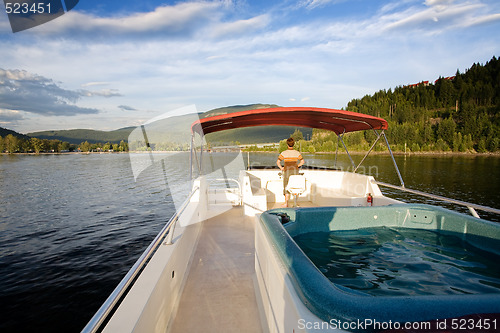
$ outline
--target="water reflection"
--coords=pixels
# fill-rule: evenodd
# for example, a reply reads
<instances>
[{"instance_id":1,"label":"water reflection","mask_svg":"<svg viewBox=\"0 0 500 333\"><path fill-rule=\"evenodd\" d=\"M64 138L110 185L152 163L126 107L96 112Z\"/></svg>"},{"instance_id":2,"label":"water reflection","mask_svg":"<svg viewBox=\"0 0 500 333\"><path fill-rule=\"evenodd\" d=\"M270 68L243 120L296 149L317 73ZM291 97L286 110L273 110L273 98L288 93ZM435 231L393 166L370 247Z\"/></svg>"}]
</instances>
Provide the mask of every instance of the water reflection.
<instances>
[{"instance_id":1,"label":"water reflection","mask_svg":"<svg viewBox=\"0 0 500 333\"><path fill-rule=\"evenodd\" d=\"M332 282L376 296L467 294L500 293L500 270L497 264L500 257L492 253L481 251L466 243L458 236L426 230L378 227L355 230L347 230L328 232L314 232L297 235L294 239L306 254L322 272Z\"/></svg>"}]
</instances>

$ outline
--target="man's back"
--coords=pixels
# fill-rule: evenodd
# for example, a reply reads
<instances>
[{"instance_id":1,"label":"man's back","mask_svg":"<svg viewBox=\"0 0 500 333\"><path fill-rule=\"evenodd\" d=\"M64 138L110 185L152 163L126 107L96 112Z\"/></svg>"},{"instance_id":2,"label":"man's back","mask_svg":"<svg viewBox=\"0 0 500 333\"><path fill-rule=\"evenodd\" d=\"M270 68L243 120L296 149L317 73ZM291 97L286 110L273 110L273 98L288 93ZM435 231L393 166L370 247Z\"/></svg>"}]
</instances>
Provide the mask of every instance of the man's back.
<instances>
[{"instance_id":1,"label":"man's back","mask_svg":"<svg viewBox=\"0 0 500 333\"><path fill-rule=\"evenodd\" d=\"M291 169L297 169L298 167L297 161L298 163L298 161L303 159L301 153L294 149L287 149L280 154L279 158L280 160L284 160L284 169L285 171Z\"/></svg>"}]
</instances>

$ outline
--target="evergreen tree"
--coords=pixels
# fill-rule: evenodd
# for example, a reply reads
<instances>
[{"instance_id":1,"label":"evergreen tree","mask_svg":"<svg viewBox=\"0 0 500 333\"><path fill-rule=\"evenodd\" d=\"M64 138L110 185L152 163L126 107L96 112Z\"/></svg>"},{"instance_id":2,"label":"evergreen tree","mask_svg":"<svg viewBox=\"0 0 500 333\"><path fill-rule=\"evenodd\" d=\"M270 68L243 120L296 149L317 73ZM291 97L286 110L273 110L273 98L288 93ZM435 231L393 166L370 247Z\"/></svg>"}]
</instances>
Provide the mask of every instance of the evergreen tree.
<instances>
[{"instance_id":1,"label":"evergreen tree","mask_svg":"<svg viewBox=\"0 0 500 333\"><path fill-rule=\"evenodd\" d=\"M481 151L495 151L499 150L500 134L500 60L494 57L484 65L474 64L463 74L458 69L454 77L441 77L432 84L427 85L421 84L409 86L400 86L392 90L381 90L371 96L367 95L360 99L351 100L347 106L348 110L382 117L389 121L388 135L392 144L399 145L406 143L411 147L417 148L416 144L422 149L430 149L445 150L451 148L458 151L472 151L471 145ZM459 139L461 135L461 144Z\"/></svg>"},{"instance_id":2,"label":"evergreen tree","mask_svg":"<svg viewBox=\"0 0 500 333\"><path fill-rule=\"evenodd\" d=\"M304 140L304 139L303 135L301 131L297 129L295 129L294 133L290 136L296 141L294 142L299 142L300 140Z\"/></svg>"}]
</instances>

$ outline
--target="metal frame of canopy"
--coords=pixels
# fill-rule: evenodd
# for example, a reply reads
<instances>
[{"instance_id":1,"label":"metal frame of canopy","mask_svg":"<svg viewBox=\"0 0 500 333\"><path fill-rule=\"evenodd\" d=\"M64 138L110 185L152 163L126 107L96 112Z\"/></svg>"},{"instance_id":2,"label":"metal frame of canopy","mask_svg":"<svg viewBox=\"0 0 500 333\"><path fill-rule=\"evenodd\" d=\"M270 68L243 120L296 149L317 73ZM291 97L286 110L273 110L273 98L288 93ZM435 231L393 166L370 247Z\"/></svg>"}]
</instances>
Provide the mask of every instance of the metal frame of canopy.
<instances>
[{"instance_id":1,"label":"metal frame of canopy","mask_svg":"<svg viewBox=\"0 0 500 333\"><path fill-rule=\"evenodd\" d=\"M196 154L194 144L194 136L196 132L202 137L207 134L224 130L237 128L257 126L272 126L272 125L305 127L325 129L335 132L338 138L335 161L336 165L339 143L341 142L352 164L354 174L382 137L389 152L401 185L399 186L376 181L376 184L427 197L467 207L473 216L479 218L475 209L479 209L500 215L500 210L431 194L406 188L388 141L384 131L388 128L387 121L379 117L342 110L308 107L279 107L275 108L267 108L243 111L213 116L200 119L194 122L191 126L192 135L190 160L191 164L190 174L192 180L193 162L193 155L200 174L203 149L203 140L199 161ZM371 130L376 134L376 139L357 166L355 164L342 137L347 133L362 130Z\"/></svg>"},{"instance_id":2,"label":"metal frame of canopy","mask_svg":"<svg viewBox=\"0 0 500 333\"><path fill-rule=\"evenodd\" d=\"M200 159L198 160L194 143L194 137L197 132L202 137L207 134L230 129L259 126L293 126L323 129L329 130L335 132L338 138L335 162L336 163L338 151L339 141L341 142L350 160L355 173L380 139L383 137L389 152L402 187L404 188L404 182L398 167L384 131L388 128L387 121L381 118L349 111L324 108L304 107L279 107L277 108L271 108L248 110L209 117L200 119L194 122L191 126L192 137L191 140L191 153L190 157L191 165L191 169L190 174L192 179L193 169L193 163L195 158L199 174L201 171L201 167L203 148L203 142L201 148ZM373 130L377 138L359 164L356 166L344 142L343 137L346 133L353 132L363 130Z\"/></svg>"}]
</instances>

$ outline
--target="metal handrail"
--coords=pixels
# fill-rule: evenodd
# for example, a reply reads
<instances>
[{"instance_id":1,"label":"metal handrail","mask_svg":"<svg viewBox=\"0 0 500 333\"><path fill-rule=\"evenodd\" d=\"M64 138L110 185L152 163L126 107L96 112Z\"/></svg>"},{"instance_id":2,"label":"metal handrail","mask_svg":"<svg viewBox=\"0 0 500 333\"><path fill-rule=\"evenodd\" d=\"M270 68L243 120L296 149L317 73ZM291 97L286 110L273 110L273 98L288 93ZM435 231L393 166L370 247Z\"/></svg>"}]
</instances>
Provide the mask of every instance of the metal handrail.
<instances>
[{"instance_id":1,"label":"metal handrail","mask_svg":"<svg viewBox=\"0 0 500 333\"><path fill-rule=\"evenodd\" d=\"M230 181L235 182L238 186L238 188L241 192L241 186L238 180L237 180L233 178L219 178L211 180L210 181L209 185L214 184L216 182L220 182L224 181L226 182Z\"/></svg>"},{"instance_id":2,"label":"metal handrail","mask_svg":"<svg viewBox=\"0 0 500 333\"><path fill-rule=\"evenodd\" d=\"M242 203L242 190L240 182L238 180L231 178L216 178L218 179L214 179L209 182L209 186L208 186L210 189L210 185L214 184L216 182L220 182L225 181L227 186L229 185L228 181L231 181L236 183L238 187L238 198L239 200L238 205L241 205ZM229 187L226 189L230 189Z\"/></svg>"},{"instance_id":3,"label":"metal handrail","mask_svg":"<svg viewBox=\"0 0 500 333\"><path fill-rule=\"evenodd\" d=\"M143 253L107 299L88 323L81 332L84 333L93 333L98 331L127 289L129 287L146 263L155 252L165 236L172 226L174 226L177 220L182 213L184 211L193 195L199 190L199 187L195 187L183 204L182 208L173 216L170 219ZM171 233L173 235L173 229Z\"/></svg>"},{"instance_id":4,"label":"metal handrail","mask_svg":"<svg viewBox=\"0 0 500 333\"><path fill-rule=\"evenodd\" d=\"M486 206L480 205L458 200L445 197L424 192L417 190L412 189L383 182L372 180L371 183L375 184L415 194L455 204L467 207L473 216L479 218L478 214L474 211L477 209L497 214L500 214L500 209L493 208Z\"/></svg>"}]
</instances>

